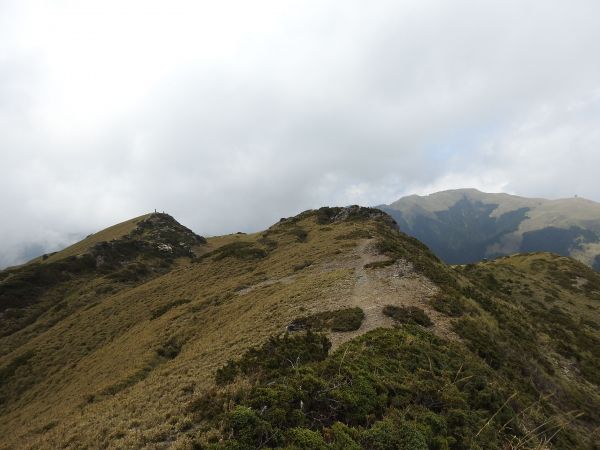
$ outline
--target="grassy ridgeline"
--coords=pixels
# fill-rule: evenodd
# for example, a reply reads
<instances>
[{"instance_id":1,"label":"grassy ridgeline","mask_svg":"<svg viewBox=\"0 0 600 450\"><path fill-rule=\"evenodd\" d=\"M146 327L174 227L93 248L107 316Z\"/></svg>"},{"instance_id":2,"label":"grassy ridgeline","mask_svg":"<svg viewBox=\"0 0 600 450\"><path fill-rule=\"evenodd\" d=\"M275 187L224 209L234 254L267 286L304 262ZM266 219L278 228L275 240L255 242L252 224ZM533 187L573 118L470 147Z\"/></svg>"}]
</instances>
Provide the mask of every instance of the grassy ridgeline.
<instances>
[{"instance_id":1,"label":"grassy ridgeline","mask_svg":"<svg viewBox=\"0 0 600 450\"><path fill-rule=\"evenodd\" d=\"M0 430L7 447L59 448L63 447L192 448L199 446L318 448L514 448L593 449L600 408L598 389L600 276L575 261L546 254L521 255L475 265L452 267L441 263L423 244L398 232L387 215L365 208L325 208L285 219L261 233L220 236L204 241L171 223L148 228L133 237L140 245L101 247L104 263L82 271L68 270L70 258L42 263L51 269L62 268L49 286L40 285L33 303L17 301L2 319L12 327L0 341ZM18 300L23 278L38 269L16 269L0 274L0 290ZM171 247L180 246L181 257L157 248L166 238ZM284 337L291 324L300 330ZM172 237L171 228L184 233ZM337 350L329 353L329 339Z\"/></svg>"}]
</instances>

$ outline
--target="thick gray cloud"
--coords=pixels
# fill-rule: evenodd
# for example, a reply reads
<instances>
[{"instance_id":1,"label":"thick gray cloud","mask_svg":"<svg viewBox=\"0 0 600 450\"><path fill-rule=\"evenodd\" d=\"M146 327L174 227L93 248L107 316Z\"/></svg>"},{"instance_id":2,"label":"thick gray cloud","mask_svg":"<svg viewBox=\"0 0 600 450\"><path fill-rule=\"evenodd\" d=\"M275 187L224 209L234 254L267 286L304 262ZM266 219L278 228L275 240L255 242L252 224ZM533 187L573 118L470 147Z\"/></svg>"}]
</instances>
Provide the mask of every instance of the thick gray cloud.
<instances>
[{"instance_id":1,"label":"thick gray cloud","mask_svg":"<svg viewBox=\"0 0 600 450\"><path fill-rule=\"evenodd\" d=\"M260 229L284 216L327 204L375 204L392 201L405 194L471 186L487 190L548 197L579 195L600 200L600 187L596 174L600 159L600 6L596 1L413 1L193 2L175 1L35 2L0 2L0 211L0 266L18 262L41 250L51 251L97 229L155 209L167 211L199 233L207 235Z\"/></svg>"}]
</instances>

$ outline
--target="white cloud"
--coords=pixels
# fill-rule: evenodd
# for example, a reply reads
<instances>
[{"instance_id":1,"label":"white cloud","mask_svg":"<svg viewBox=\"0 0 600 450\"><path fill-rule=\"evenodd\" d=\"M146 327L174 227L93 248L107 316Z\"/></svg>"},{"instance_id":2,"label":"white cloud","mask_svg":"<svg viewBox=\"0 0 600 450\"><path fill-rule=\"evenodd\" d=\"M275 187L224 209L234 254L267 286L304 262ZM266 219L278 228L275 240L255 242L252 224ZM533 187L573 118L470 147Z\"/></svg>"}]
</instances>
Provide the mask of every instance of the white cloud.
<instances>
[{"instance_id":1,"label":"white cloud","mask_svg":"<svg viewBox=\"0 0 600 450\"><path fill-rule=\"evenodd\" d=\"M75 232L83 234L156 208L167 211L201 234L257 229L306 208L332 204L391 202L403 194L466 186L548 197L578 194L600 200L594 169L598 167L600 63L598 56L600 4L592 1L552 2L422 1L328 2L234 1L212 2L112 1L62 1L57 2L27 1L2 2L0 8L0 207L4 212L0 227L0 265L17 261L24 245L62 246Z\"/></svg>"}]
</instances>

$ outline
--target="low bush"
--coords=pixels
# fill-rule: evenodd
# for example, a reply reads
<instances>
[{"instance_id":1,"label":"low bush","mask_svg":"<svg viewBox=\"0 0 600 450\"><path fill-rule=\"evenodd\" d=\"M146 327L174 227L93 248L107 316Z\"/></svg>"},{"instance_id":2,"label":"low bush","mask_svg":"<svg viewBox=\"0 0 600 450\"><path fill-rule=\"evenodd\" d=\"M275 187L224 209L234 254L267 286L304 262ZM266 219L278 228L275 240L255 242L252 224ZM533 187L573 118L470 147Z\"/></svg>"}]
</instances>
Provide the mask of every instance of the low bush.
<instances>
[{"instance_id":1,"label":"low bush","mask_svg":"<svg viewBox=\"0 0 600 450\"><path fill-rule=\"evenodd\" d=\"M306 334L291 335L287 333L280 337L272 337L260 347L248 350L238 361L231 360L224 366L217 370L215 377L216 384L223 385L232 382L238 374L251 375L260 379L267 374L271 375L287 369L311 362L323 360L327 355L331 345L328 339L320 334L313 333L309 330Z\"/></svg>"},{"instance_id":2,"label":"low bush","mask_svg":"<svg viewBox=\"0 0 600 450\"><path fill-rule=\"evenodd\" d=\"M229 384L233 382L238 374L240 373L238 365L235 361L229 360L226 364L217 370L215 376L215 381L217 385L221 386Z\"/></svg>"},{"instance_id":3,"label":"low bush","mask_svg":"<svg viewBox=\"0 0 600 450\"><path fill-rule=\"evenodd\" d=\"M384 314L394 319L395 322L405 324L414 324L429 327L433 325L433 323L423 309L411 306L407 307L403 307L388 305L383 308Z\"/></svg>"},{"instance_id":4,"label":"low bush","mask_svg":"<svg viewBox=\"0 0 600 450\"><path fill-rule=\"evenodd\" d=\"M365 317L362 309L358 307L331 311L327 311L300 318L296 319L289 325L288 329L292 331L297 330L323 331L328 330L339 332L353 331L359 329Z\"/></svg>"},{"instance_id":5,"label":"low bush","mask_svg":"<svg viewBox=\"0 0 600 450\"><path fill-rule=\"evenodd\" d=\"M320 351L328 347L313 334L298 338L274 338L268 343L244 356L240 362L227 364L221 373L232 372L233 366L240 371L245 359L248 375L258 369L259 376L250 377L251 384L241 383L235 392L208 393L193 402L194 410L205 409L212 411L212 416L201 413L207 430L219 428L223 440L213 448L259 448L265 446L278 448L377 449L464 449L475 448L500 449L513 436L523 435L515 423L515 413L508 401L508 390L503 389L491 370L456 345L441 340L419 327L408 325L402 328L374 330L344 345L331 356ZM312 348L315 340L319 341L317 355L301 364L293 364L294 356L300 348ZM218 405L234 404L229 413Z\"/></svg>"},{"instance_id":6,"label":"low bush","mask_svg":"<svg viewBox=\"0 0 600 450\"><path fill-rule=\"evenodd\" d=\"M321 225L331 223L332 219L340 212L341 208L335 207L322 207L317 210L316 215L316 222Z\"/></svg>"},{"instance_id":7,"label":"low bush","mask_svg":"<svg viewBox=\"0 0 600 450\"><path fill-rule=\"evenodd\" d=\"M319 433L306 428L297 427L289 430L286 435L286 440L293 449L312 450L329 450L329 448L325 442L322 435Z\"/></svg>"},{"instance_id":8,"label":"low bush","mask_svg":"<svg viewBox=\"0 0 600 450\"><path fill-rule=\"evenodd\" d=\"M455 324L454 329L465 341L468 347L478 355L491 367L498 370L502 365L504 361L503 352L499 342L498 337L495 337L486 329L485 325L471 318L463 318Z\"/></svg>"},{"instance_id":9,"label":"low bush","mask_svg":"<svg viewBox=\"0 0 600 450\"><path fill-rule=\"evenodd\" d=\"M164 358L169 359L173 359L178 356L181 350L181 344L171 337L169 340L159 346L156 350L157 355Z\"/></svg>"},{"instance_id":10,"label":"low bush","mask_svg":"<svg viewBox=\"0 0 600 450\"><path fill-rule=\"evenodd\" d=\"M67 281L74 276L92 272L95 268L95 260L89 255L84 255L80 257L71 257L48 263L36 263L13 269L9 269L4 272L5 277L0 283L0 311L9 308L22 308L35 303L44 291L62 282Z\"/></svg>"},{"instance_id":11,"label":"low bush","mask_svg":"<svg viewBox=\"0 0 600 450\"><path fill-rule=\"evenodd\" d=\"M221 260L228 257L231 257L243 260L261 259L267 256L266 251L256 246L251 242L241 241L237 241L225 245L211 252L202 256L213 256L215 260Z\"/></svg>"},{"instance_id":12,"label":"low bush","mask_svg":"<svg viewBox=\"0 0 600 450\"><path fill-rule=\"evenodd\" d=\"M413 423L400 421L397 422L389 419L385 419L376 423L363 434L363 443L366 448L377 450L429 450L426 439L423 434Z\"/></svg>"}]
</instances>

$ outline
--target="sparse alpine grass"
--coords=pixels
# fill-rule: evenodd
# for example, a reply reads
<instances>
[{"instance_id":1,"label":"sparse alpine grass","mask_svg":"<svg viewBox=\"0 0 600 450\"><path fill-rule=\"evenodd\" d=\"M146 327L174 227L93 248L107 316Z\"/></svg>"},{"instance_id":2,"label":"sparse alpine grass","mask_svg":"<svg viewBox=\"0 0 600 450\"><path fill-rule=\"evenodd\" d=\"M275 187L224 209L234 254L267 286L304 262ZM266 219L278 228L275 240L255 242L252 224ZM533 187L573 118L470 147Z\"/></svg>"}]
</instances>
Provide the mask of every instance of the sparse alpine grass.
<instances>
[{"instance_id":1,"label":"sparse alpine grass","mask_svg":"<svg viewBox=\"0 0 600 450\"><path fill-rule=\"evenodd\" d=\"M547 254L518 255L466 266L446 266L420 243L397 231L389 216L369 208L322 208L282 220L262 233L210 237L205 244L161 215L154 218L156 227L131 233L147 215L94 234L70 248L24 266L0 272L0 297L14 302L0 312L0 433L7 448L202 448L453 449L595 449L600 422L598 385L600 337L600 275L569 259ZM395 328L377 329L361 335L362 312L344 306L355 291L358 275L365 275L387 293L390 270L382 266L404 260L421 275L393 281L396 287L416 285L432 295L419 300L434 326L405 323ZM388 260L361 268L357 255L374 248ZM400 321L414 321L418 315L401 310ZM305 329L284 333L297 319ZM381 314L381 305L364 305L370 313ZM101 258L81 256L94 246ZM172 230L184 233L181 246ZM157 245L164 238L173 251ZM337 343L332 354L327 336Z\"/></svg>"}]
</instances>

